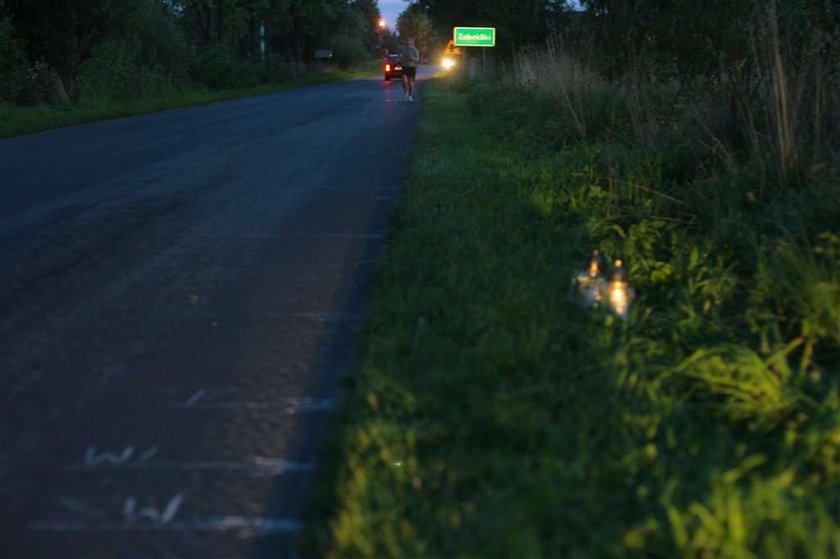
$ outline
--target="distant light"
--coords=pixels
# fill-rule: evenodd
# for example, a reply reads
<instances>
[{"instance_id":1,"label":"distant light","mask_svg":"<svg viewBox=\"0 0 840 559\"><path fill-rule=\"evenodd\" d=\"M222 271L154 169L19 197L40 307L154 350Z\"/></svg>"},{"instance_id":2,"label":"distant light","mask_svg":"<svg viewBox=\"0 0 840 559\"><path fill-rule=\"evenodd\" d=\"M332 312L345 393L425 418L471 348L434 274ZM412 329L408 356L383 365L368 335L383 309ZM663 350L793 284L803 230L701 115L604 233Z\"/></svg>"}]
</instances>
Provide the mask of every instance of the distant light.
<instances>
[{"instance_id":1,"label":"distant light","mask_svg":"<svg viewBox=\"0 0 840 559\"><path fill-rule=\"evenodd\" d=\"M384 18L380 18L378 22L378 26L383 29L387 27L387 23L385 19Z\"/></svg>"},{"instance_id":2,"label":"distant light","mask_svg":"<svg viewBox=\"0 0 840 559\"><path fill-rule=\"evenodd\" d=\"M446 70L453 68L456 64L455 60L451 58L447 57L442 60L442 65Z\"/></svg>"}]
</instances>

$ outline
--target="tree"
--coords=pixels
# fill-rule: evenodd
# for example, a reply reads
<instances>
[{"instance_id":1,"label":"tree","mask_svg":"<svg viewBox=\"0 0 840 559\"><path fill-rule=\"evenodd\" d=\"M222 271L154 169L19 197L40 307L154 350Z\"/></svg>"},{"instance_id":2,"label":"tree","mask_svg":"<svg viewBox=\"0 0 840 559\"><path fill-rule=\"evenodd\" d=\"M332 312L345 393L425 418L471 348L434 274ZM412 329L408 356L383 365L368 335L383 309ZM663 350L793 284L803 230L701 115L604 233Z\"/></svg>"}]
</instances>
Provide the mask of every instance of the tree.
<instances>
[{"instance_id":1,"label":"tree","mask_svg":"<svg viewBox=\"0 0 840 559\"><path fill-rule=\"evenodd\" d=\"M519 45L536 42L544 39L548 32L546 15L550 9L556 7L557 2L550 0L464 0L457 2L446 0L414 0L409 9L419 10L428 15L434 23L435 31L442 37L450 37L454 26L491 26L497 28L498 48L509 51Z\"/></svg>"},{"instance_id":2,"label":"tree","mask_svg":"<svg viewBox=\"0 0 840 559\"><path fill-rule=\"evenodd\" d=\"M123 97L144 93L148 76L185 84L191 80L211 86L223 86L270 79L286 71L275 62L293 60L298 71L313 58L315 49L333 47L342 49L345 63L360 61L381 48L377 25L380 14L375 0L72 0L0 0L0 20L8 18L2 40L7 46L22 45L27 61L37 64L39 72L58 84L58 91L66 89L75 100L80 94L82 73L87 90L99 88L99 94ZM262 65L261 32L264 28L267 64Z\"/></svg>"},{"instance_id":3,"label":"tree","mask_svg":"<svg viewBox=\"0 0 840 559\"><path fill-rule=\"evenodd\" d=\"M65 88L73 99L78 96L78 76L81 63L90 56L93 46L114 24L119 15L132 5L144 0L77 0L70 2L59 0L8 0L6 5L13 22L26 46L28 58L32 61L44 60L56 70Z\"/></svg>"},{"instance_id":4,"label":"tree","mask_svg":"<svg viewBox=\"0 0 840 559\"><path fill-rule=\"evenodd\" d=\"M410 7L399 16L397 20L397 27L400 38L404 40L410 37L414 38L416 47L420 52L422 57L429 57L434 51L439 50L438 40L434 31L431 20L427 14L415 5Z\"/></svg>"},{"instance_id":5,"label":"tree","mask_svg":"<svg viewBox=\"0 0 840 559\"><path fill-rule=\"evenodd\" d=\"M378 25L381 15L376 0L351 0L350 5L350 9L361 16L362 26L360 30L361 38L367 51L373 53L378 51L380 46L380 31Z\"/></svg>"}]
</instances>

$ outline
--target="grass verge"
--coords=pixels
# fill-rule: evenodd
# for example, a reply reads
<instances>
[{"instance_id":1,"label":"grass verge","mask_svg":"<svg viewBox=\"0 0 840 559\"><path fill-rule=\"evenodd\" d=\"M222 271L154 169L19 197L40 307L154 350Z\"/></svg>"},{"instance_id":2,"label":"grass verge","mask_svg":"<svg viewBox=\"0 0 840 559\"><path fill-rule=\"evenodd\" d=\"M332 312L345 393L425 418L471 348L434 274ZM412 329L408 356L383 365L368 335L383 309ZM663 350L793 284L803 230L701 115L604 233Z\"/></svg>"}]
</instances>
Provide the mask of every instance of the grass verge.
<instances>
[{"instance_id":1,"label":"grass verge","mask_svg":"<svg viewBox=\"0 0 840 559\"><path fill-rule=\"evenodd\" d=\"M478 86L462 92L440 80L424 86L424 110L410 164L407 190L395 215L388 259L378 272L371 315L363 334L363 365L347 382L349 393L316 500L306 554L333 557L719 557L746 558L834 557L840 554L840 284L837 235L827 231L816 246L751 227L774 212L796 214L797 200L779 200L757 217L702 216L701 196L679 198L664 185L663 160L633 146L580 143L560 147L544 142L545 106L523 93ZM583 307L569 297L569 280L593 248L629 260L630 280L640 293L626 321Z\"/></svg>"},{"instance_id":2,"label":"grass verge","mask_svg":"<svg viewBox=\"0 0 840 559\"><path fill-rule=\"evenodd\" d=\"M299 79L273 84L265 84L252 87L220 90L198 90L174 92L166 96L118 101L89 101L67 106L0 107L0 138L6 138L58 128L173 109L202 105L232 99L264 95L302 86L368 77L379 75L378 65L376 70L370 69L339 71L329 71L313 73Z\"/></svg>"}]
</instances>

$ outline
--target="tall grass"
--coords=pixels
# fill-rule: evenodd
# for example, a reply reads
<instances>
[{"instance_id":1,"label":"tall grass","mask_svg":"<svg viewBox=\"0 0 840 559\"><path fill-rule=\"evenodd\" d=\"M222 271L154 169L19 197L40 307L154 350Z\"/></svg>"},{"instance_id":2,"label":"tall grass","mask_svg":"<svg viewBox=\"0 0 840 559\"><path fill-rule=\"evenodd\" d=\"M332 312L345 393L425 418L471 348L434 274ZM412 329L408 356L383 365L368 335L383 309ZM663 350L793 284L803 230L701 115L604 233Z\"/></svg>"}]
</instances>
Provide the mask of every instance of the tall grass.
<instances>
[{"instance_id":1,"label":"tall grass","mask_svg":"<svg viewBox=\"0 0 840 559\"><path fill-rule=\"evenodd\" d=\"M555 120L569 134L564 140L632 141L636 145L655 147L688 143L696 155L687 165L713 172L732 170L749 173L756 195L771 186L786 186L824 175L828 166L836 167L840 142L840 75L836 70L836 50L840 44L840 37L827 34L816 26L806 36L782 37L775 0L770 1L756 9L752 25L745 29L751 54L747 59L729 60L721 54L720 69L713 75L684 75L662 71L654 57L631 53L624 75L607 81L597 70L597 49L589 44L571 51L556 37L550 38L544 47L523 49L500 76L505 83L552 97L556 103Z\"/></svg>"},{"instance_id":2,"label":"tall grass","mask_svg":"<svg viewBox=\"0 0 840 559\"><path fill-rule=\"evenodd\" d=\"M365 362L351 388L338 445L337 497L318 549L337 557L547 557L826 558L840 555L840 176L837 153L838 77L815 59L793 64L800 53L778 37L771 5L749 30L753 58L709 76L665 76L640 56L624 78L605 78L590 56L574 56L557 42L522 52L493 79L451 89L437 84L426 90L426 113L411 164L408 193L398 212L391 251L377 282L377 300L364 338ZM630 282L639 293L626 321L579 308L565 297L569 277L593 249L628 262Z\"/></svg>"}]
</instances>

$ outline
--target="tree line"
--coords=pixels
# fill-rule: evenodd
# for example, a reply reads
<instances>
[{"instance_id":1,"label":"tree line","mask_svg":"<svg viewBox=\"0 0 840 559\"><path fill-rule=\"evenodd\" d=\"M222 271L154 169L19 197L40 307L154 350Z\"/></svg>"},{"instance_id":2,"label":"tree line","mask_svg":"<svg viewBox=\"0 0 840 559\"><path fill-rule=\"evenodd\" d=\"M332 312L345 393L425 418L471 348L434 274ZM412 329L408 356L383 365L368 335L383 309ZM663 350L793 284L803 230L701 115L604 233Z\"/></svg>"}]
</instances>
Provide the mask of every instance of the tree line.
<instances>
[{"instance_id":1,"label":"tree line","mask_svg":"<svg viewBox=\"0 0 840 559\"><path fill-rule=\"evenodd\" d=\"M706 74L720 70L721 60L746 60L754 54L752 41L756 34L773 32L762 28L769 9L777 20L777 34L783 48L807 55L824 55L836 45L840 26L840 3L835 0L675 0L667 3L654 0L580 0L576 2L560 0L412 0L407 14L427 16L433 24L433 32L444 41L451 38L453 26L492 26L497 28L497 50L507 54L523 46L538 44L550 37L563 39L569 47L579 50L584 47L612 69L625 68L630 57L641 57L674 74Z\"/></svg>"},{"instance_id":2,"label":"tree line","mask_svg":"<svg viewBox=\"0 0 840 559\"><path fill-rule=\"evenodd\" d=\"M337 64L346 67L369 58L380 49L380 37L377 25L380 14L375 0L73 0L0 0L0 100L15 103L76 100L81 96L119 98L154 94L168 90L195 86L218 87L244 86L297 76L315 61L315 50L330 49Z\"/></svg>"}]
</instances>

